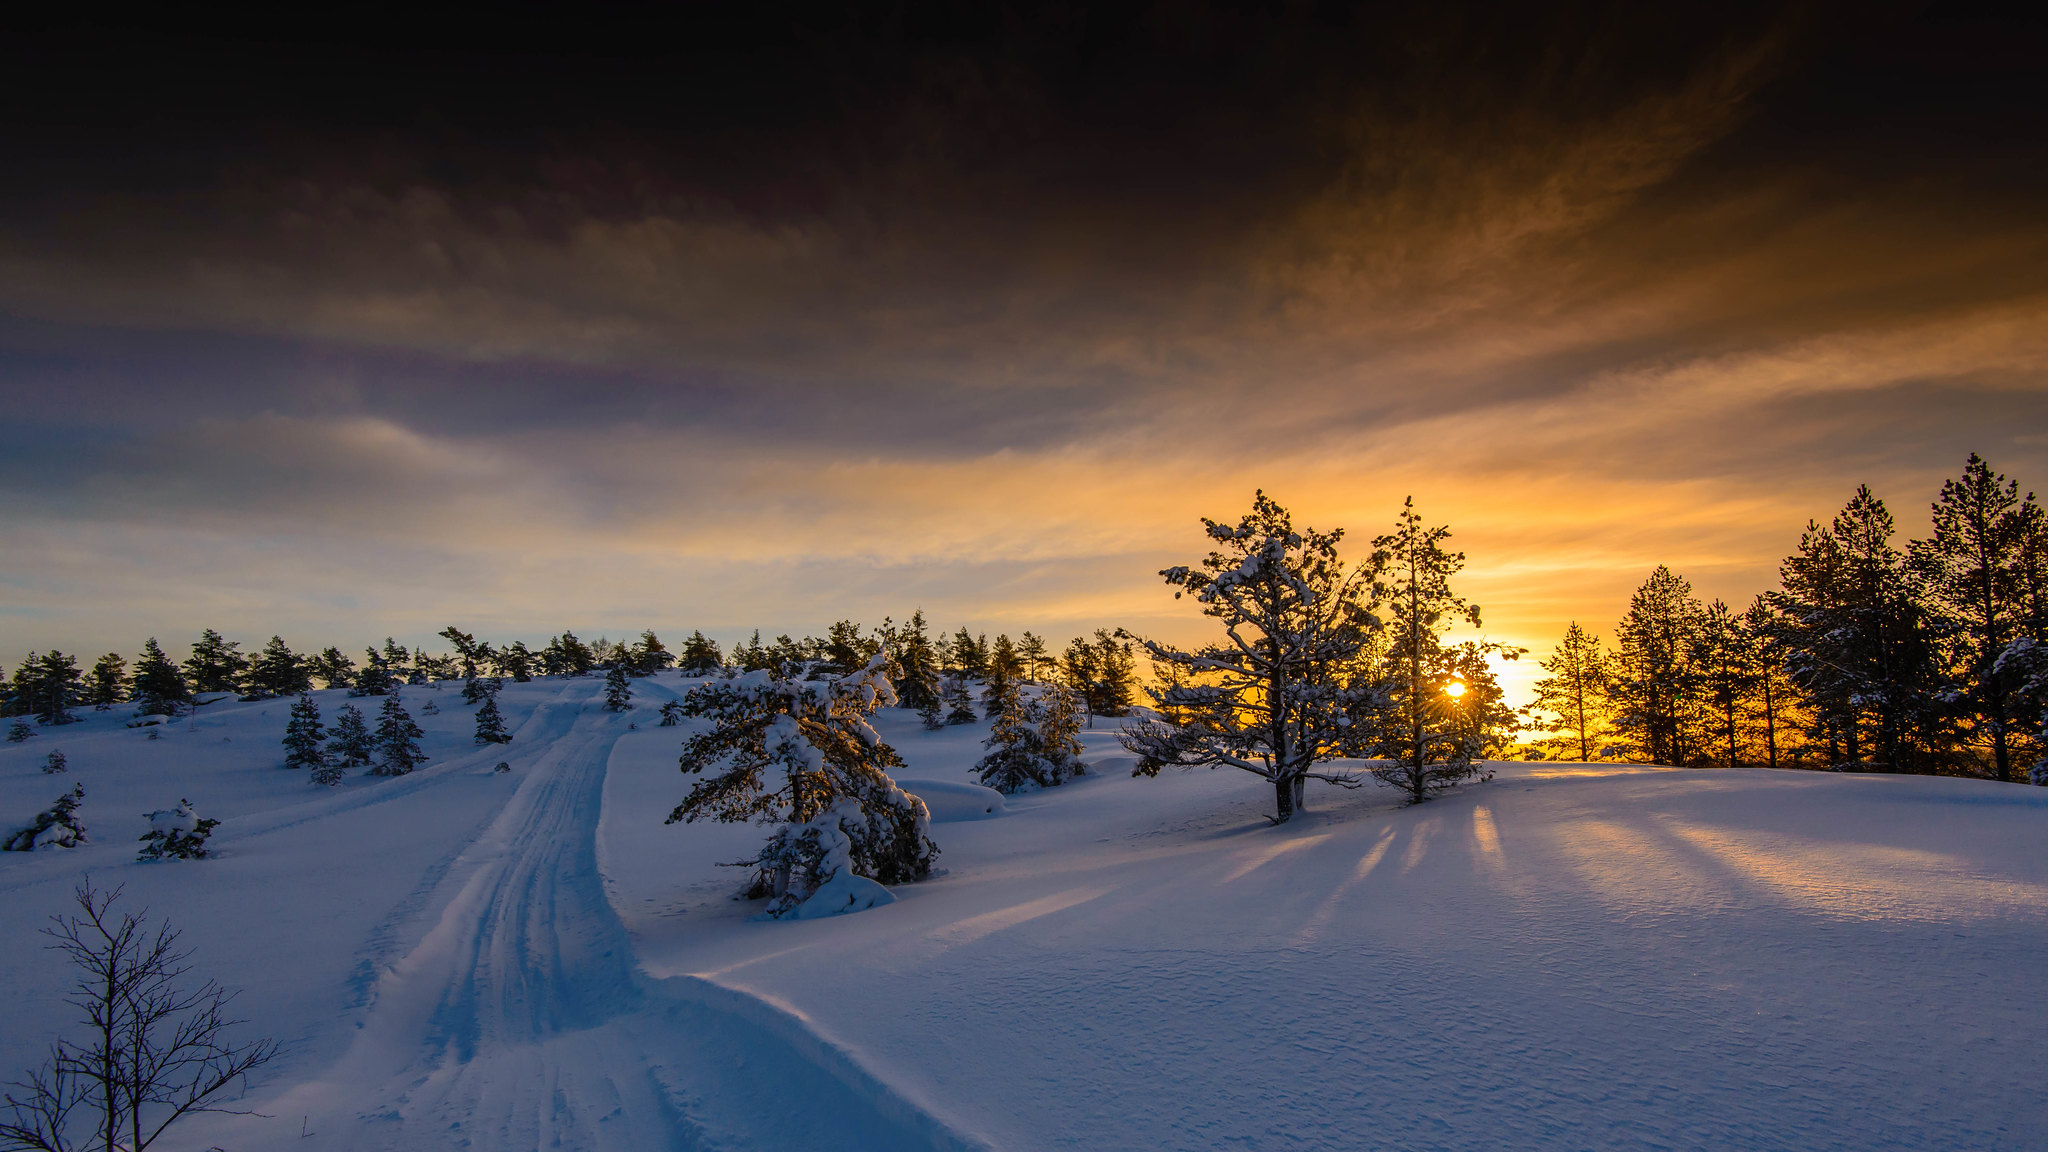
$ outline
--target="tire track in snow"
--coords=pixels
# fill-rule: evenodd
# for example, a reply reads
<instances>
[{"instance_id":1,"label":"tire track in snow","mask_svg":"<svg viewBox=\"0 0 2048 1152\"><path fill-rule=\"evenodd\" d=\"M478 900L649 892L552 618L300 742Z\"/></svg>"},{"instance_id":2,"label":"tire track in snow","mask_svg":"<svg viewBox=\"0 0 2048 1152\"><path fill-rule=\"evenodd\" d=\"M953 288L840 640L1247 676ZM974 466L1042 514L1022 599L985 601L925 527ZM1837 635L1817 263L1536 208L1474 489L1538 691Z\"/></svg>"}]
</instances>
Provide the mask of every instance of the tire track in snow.
<instances>
[{"instance_id":1,"label":"tire track in snow","mask_svg":"<svg viewBox=\"0 0 2048 1152\"><path fill-rule=\"evenodd\" d=\"M627 731L628 718L602 711L595 683L573 682L522 724L511 747L524 756L517 791L478 836L420 889L380 935L412 938L400 923L432 922L409 950L379 967L371 999L349 1051L322 1075L257 1103L267 1121L240 1121L232 1138L303 1149L656 1150L966 1150L986 1147L958 1136L795 1017L740 992L695 981L652 981L639 974L628 937L606 896L595 850L612 744Z\"/></svg>"}]
</instances>

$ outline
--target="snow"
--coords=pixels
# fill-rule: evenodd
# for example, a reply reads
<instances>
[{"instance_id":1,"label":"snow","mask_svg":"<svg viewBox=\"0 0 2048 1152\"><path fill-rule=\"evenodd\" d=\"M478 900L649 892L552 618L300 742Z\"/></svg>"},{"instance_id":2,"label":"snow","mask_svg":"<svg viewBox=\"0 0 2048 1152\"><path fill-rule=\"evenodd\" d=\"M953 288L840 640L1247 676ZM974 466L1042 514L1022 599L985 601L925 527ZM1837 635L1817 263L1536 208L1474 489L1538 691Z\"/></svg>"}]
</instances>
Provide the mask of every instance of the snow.
<instances>
[{"instance_id":1,"label":"snow","mask_svg":"<svg viewBox=\"0 0 2048 1152\"><path fill-rule=\"evenodd\" d=\"M686 788L675 762L682 734L650 719L691 683L672 672L636 683L633 711L608 714L598 677L506 685L499 699L513 743L476 748L473 713L452 691L406 690L431 760L413 775L316 788L278 764L289 701L219 702L147 733L117 709L0 749L0 826L10 831L80 782L90 841L68 852L0 853L0 982L17 991L0 1042L0 1079L30 1068L63 1021L64 969L31 933L85 873L183 927L197 971L244 990L235 1012L290 1045L246 1101L266 1116L193 1120L174 1146L400 1149L927 1149L2032 1148L2048 1146L2048 1109L2035 1090L2039 1037L2048 1034L2047 790L1960 780L1622 766L1503 765L1496 779L1411 809L1387 791L1311 787L1309 813L1273 827L1267 783L1235 770L1133 779L1108 719L1082 734L1089 775L1008 801L970 782L986 725L924 731L913 713L883 709L875 726L909 763L899 780L933 809L939 873L858 914L764 923L732 895L765 827L662 823ZM146 817L183 799L220 822L209 859L172 869L133 862ZM40 772L51 747L67 753L68 776ZM314 694L330 721L342 695Z\"/></svg>"}]
</instances>

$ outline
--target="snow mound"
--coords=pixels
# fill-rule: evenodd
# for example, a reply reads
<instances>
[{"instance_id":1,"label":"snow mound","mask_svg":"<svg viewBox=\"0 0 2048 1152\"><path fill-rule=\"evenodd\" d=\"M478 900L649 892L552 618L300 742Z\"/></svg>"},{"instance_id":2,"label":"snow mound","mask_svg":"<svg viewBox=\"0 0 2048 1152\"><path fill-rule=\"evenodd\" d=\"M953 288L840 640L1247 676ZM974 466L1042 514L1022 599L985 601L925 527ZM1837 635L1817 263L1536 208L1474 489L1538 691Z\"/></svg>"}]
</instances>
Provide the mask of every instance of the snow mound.
<instances>
[{"instance_id":1,"label":"snow mound","mask_svg":"<svg viewBox=\"0 0 2048 1152\"><path fill-rule=\"evenodd\" d=\"M997 790L976 784L928 779L899 778L897 782L904 790L923 800L930 812L932 822L940 823L988 819L1005 814L1004 796Z\"/></svg>"},{"instance_id":2,"label":"snow mound","mask_svg":"<svg viewBox=\"0 0 2048 1152\"><path fill-rule=\"evenodd\" d=\"M871 879L855 874L848 868L842 868L793 911L793 918L803 920L862 911L894 903L895 898L886 887Z\"/></svg>"}]
</instances>

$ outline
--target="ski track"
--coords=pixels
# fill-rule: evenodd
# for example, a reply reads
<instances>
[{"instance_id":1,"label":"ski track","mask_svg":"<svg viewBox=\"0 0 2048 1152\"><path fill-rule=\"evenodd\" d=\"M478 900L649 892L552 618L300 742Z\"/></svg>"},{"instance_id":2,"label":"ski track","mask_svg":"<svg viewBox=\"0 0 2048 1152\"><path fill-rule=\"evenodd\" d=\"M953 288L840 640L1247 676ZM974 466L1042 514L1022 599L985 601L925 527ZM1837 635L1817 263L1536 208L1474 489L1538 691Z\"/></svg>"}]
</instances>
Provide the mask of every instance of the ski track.
<instances>
[{"instance_id":1,"label":"ski track","mask_svg":"<svg viewBox=\"0 0 2048 1152\"><path fill-rule=\"evenodd\" d=\"M259 1118L207 1119L184 1134L226 1146L353 1150L481 1149L668 1150L980 1149L868 1071L849 1051L825 1038L795 1012L744 992L693 978L651 979L639 973L628 936L607 898L595 848L609 754L628 722L604 711L594 682L580 680L534 710L507 749L535 749L530 763L507 755L522 778L515 793L475 840L431 873L365 946L365 961L375 972L354 1040L341 1060L314 1078L252 1100ZM278 833L317 814L296 810L256 834ZM639 695L670 694L665 686L641 681ZM417 940L404 954L388 958L398 940Z\"/></svg>"}]
</instances>

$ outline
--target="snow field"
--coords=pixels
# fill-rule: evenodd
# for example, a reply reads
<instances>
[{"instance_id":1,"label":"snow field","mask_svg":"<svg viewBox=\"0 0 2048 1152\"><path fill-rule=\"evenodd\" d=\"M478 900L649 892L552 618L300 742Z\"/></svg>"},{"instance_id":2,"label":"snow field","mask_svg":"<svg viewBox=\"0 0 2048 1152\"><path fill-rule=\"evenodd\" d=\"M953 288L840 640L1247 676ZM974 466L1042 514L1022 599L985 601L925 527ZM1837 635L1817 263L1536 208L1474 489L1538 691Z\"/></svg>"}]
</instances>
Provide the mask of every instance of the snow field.
<instances>
[{"instance_id":1,"label":"snow field","mask_svg":"<svg viewBox=\"0 0 2048 1152\"><path fill-rule=\"evenodd\" d=\"M912 714L885 710L877 724L932 798L940 873L873 911L816 921L760 923L731 895L766 828L661 823L688 785L674 763L681 731L656 727L654 709L687 686L672 673L636 682L633 713L605 713L597 678L506 686L499 700L515 742L479 749L456 691L406 690L432 761L413 776L318 789L279 765L287 701L213 704L150 742L116 710L0 750L0 824L17 825L81 780L92 843L76 850L0 855L0 979L19 991L0 1039L0 1077L31 1067L68 1014L54 999L68 978L31 934L85 871L184 927L199 971L245 991L236 1009L291 1046L247 1100L270 1119L210 1119L183 1129L179 1147L342 1149L903 1149L2030 1148L2048 1146L2048 1114L2032 1087L2044 1028L2048 793L1945 779L1527 765L1416 809L1379 790L1310 789L1311 812L1282 828L1266 823L1270 787L1234 771L1133 780L1108 720L1083 735L1093 773L1061 788L1005 798L994 814L971 783L986 724L923 732ZM221 821L211 861L134 863L145 814L183 798ZM66 750L69 774L39 772L50 747ZM315 694L330 723L342 694Z\"/></svg>"}]
</instances>

